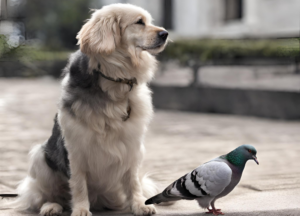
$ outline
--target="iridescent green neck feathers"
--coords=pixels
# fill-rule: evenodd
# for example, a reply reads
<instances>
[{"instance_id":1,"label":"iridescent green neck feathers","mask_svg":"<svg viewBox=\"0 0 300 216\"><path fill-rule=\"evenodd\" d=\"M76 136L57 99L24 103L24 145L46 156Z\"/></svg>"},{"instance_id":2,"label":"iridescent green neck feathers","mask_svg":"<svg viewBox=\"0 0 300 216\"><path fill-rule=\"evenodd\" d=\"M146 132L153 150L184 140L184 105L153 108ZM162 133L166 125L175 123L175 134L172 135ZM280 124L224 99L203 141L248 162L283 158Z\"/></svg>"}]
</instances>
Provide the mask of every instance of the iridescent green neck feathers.
<instances>
[{"instance_id":1,"label":"iridescent green neck feathers","mask_svg":"<svg viewBox=\"0 0 300 216\"><path fill-rule=\"evenodd\" d=\"M240 146L226 155L221 156L221 158L225 159L235 166L243 168L248 160L251 159L253 159L253 156L256 156L256 150L253 146L249 145L244 145Z\"/></svg>"},{"instance_id":2,"label":"iridescent green neck feathers","mask_svg":"<svg viewBox=\"0 0 300 216\"><path fill-rule=\"evenodd\" d=\"M239 154L239 152L235 150L231 152L224 157L231 163L236 166L245 166L246 163L248 159L247 159L241 154Z\"/></svg>"}]
</instances>

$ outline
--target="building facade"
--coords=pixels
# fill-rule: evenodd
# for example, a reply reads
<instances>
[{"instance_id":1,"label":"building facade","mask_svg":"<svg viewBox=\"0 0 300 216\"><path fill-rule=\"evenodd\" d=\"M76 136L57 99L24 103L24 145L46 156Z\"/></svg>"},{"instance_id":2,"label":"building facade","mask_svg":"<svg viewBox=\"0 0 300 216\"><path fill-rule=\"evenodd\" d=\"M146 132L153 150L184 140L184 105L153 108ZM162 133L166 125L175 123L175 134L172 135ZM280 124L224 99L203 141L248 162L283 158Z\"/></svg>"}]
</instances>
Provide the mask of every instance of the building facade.
<instances>
[{"instance_id":1,"label":"building facade","mask_svg":"<svg viewBox=\"0 0 300 216\"><path fill-rule=\"evenodd\" d=\"M300 0L95 0L99 5L105 5L118 2L135 4L144 8L150 12L154 19L154 23L158 25L163 26L169 30L174 38L205 38L209 37L218 38L274 38L299 37L300 23Z\"/></svg>"}]
</instances>

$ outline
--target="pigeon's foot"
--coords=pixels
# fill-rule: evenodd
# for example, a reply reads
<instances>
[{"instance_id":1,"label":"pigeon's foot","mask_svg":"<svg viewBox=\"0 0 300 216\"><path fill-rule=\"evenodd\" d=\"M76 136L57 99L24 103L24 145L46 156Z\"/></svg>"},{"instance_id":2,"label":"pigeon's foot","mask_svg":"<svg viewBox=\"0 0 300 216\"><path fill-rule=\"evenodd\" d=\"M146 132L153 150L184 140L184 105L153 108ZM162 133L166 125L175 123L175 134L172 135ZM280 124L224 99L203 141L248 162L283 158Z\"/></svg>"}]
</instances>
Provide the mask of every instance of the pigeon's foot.
<instances>
[{"instance_id":1,"label":"pigeon's foot","mask_svg":"<svg viewBox=\"0 0 300 216\"><path fill-rule=\"evenodd\" d=\"M222 215L223 215L225 214L221 212L221 209L211 209L207 208L208 210L209 211L205 213L207 214Z\"/></svg>"}]
</instances>

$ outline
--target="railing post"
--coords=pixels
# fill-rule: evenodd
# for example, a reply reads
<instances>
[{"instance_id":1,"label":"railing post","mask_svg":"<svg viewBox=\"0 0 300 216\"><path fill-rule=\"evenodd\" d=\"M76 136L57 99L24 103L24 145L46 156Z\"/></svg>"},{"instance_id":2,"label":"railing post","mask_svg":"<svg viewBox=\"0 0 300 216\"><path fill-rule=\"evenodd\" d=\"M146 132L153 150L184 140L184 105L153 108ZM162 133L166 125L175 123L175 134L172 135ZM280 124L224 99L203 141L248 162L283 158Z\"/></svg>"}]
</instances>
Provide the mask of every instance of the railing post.
<instances>
[{"instance_id":1,"label":"railing post","mask_svg":"<svg viewBox=\"0 0 300 216\"><path fill-rule=\"evenodd\" d=\"M300 62L300 57L296 57L295 60L295 72L296 74L300 74L300 70L299 66Z\"/></svg>"},{"instance_id":2,"label":"railing post","mask_svg":"<svg viewBox=\"0 0 300 216\"><path fill-rule=\"evenodd\" d=\"M1 7L0 16L0 21L2 20L6 20L8 15L7 10L7 0L0 0Z\"/></svg>"},{"instance_id":3,"label":"railing post","mask_svg":"<svg viewBox=\"0 0 300 216\"><path fill-rule=\"evenodd\" d=\"M199 69L201 66L199 62L192 60L191 59L188 63L189 67L192 69L193 73L193 81L191 82L191 86L197 87L198 85L199 87L199 72L198 74Z\"/></svg>"}]
</instances>

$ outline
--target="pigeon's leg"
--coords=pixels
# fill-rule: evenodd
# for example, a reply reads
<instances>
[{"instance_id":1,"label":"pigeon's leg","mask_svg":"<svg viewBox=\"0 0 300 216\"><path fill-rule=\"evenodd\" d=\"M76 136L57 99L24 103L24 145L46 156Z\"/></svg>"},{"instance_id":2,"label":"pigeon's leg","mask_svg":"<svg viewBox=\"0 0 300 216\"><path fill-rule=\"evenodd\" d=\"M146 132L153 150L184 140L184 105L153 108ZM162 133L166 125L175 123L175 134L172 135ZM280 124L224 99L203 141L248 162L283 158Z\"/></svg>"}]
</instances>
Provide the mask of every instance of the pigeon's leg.
<instances>
[{"instance_id":1,"label":"pigeon's leg","mask_svg":"<svg viewBox=\"0 0 300 216\"><path fill-rule=\"evenodd\" d=\"M208 212L205 213L208 214L212 214L213 213L213 209L211 209L207 208ZM216 209L216 211L220 211L222 209Z\"/></svg>"},{"instance_id":2,"label":"pigeon's leg","mask_svg":"<svg viewBox=\"0 0 300 216\"><path fill-rule=\"evenodd\" d=\"M224 215L221 211L221 209L216 209L214 205L214 200L211 204L212 209L207 208L208 210L209 211L205 213L209 214L220 215Z\"/></svg>"}]
</instances>

